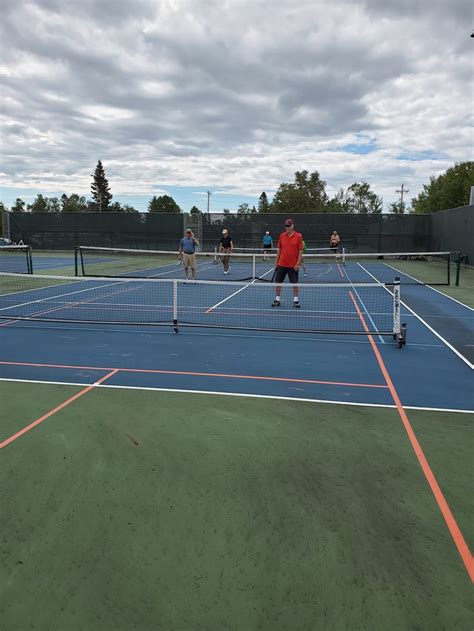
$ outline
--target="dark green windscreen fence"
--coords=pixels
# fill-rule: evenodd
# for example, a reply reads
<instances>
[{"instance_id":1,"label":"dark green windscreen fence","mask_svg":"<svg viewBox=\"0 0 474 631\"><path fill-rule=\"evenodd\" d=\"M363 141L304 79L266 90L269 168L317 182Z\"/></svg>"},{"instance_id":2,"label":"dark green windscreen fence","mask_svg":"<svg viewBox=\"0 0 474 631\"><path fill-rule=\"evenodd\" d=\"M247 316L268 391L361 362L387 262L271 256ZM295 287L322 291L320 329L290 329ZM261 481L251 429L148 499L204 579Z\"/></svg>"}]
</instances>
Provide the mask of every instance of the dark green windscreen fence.
<instances>
[{"instance_id":1,"label":"dark green windscreen fence","mask_svg":"<svg viewBox=\"0 0 474 631\"><path fill-rule=\"evenodd\" d=\"M451 251L460 251L465 258L464 261L470 265L474 265L474 206L472 205L437 212L430 214L431 224L430 250L437 251L444 249Z\"/></svg>"},{"instance_id":2,"label":"dark green windscreen fence","mask_svg":"<svg viewBox=\"0 0 474 631\"><path fill-rule=\"evenodd\" d=\"M57 250L69 250L81 245L101 247L112 247L146 249L176 249L179 240L183 234L183 215L167 213L105 213L9 213L9 226L10 238L16 242L23 241L34 249Z\"/></svg>"},{"instance_id":3,"label":"dark green windscreen fence","mask_svg":"<svg viewBox=\"0 0 474 631\"><path fill-rule=\"evenodd\" d=\"M429 215L351 215L326 213L324 214L292 214L296 230L301 232L309 247L328 247L330 234L335 230L339 233L343 245L348 252L394 252L427 251L429 243ZM265 231L269 230L275 241L284 228L285 214L252 214L241 216L212 213L203 217L203 237L205 250L219 242L223 228L227 228L232 236L235 245L241 247L254 247L258 246Z\"/></svg>"},{"instance_id":4,"label":"dark green windscreen fence","mask_svg":"<svg viewBox=\"0 0 474 631\"><path fill-rule=\"evenodd\" d=\"M297 230L302 233L309 247L327 247L332 230L337 231L347 252L399 252L460 251L467 255L470 261L474 261L473 206L460 208L431 214L409 215L380 214L376 215L316 214L291 214ZM163 250L175 250L186 226L192 223L190 215L166 213L7 213L8 236L16 243L21 242L31 245L33 249L56 250L71 250L78 246L85 246ZM286 214L254 214L242 215L214 213L208 215L203 213L199 225L199 235L202 241L201 250L212 250L219 242L224 226L231 233L236 247L258 247L265 232L269 230L275 241L282 231Z\"/></svg>"}]
</instances>

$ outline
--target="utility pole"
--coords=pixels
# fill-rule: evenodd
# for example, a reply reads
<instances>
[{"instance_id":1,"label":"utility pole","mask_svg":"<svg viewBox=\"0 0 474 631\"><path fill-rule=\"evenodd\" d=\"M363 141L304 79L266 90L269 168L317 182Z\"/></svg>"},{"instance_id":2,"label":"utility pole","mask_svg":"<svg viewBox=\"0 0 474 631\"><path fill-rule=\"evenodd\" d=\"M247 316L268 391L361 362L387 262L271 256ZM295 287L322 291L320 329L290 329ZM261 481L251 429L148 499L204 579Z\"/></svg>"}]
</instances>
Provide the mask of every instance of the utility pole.
<instances>
[{"instance_id":1,"label":"utility pole","mask_svg":"<svg viewBox=\"0 0 474 631\"><path fill-rule=\"evenodd\" d=\"M210 197L212 193L209 191L207 191L207 214L209 219L210 207Z\"/></svg>"},{"instance_id":2,"label":"utility pole","mask_svg":"<svg viewBox=\"0 0 474 631\"><path fill-rule=\"evenodd\" d=\"M404 193L408 193L409 191L410 190L405 188L403 183L402 182L401 189L396 189L396 193L400 193L401 196L400 201L400 213L403 214L404 212L404 203L403 201Z\"/></svg>"}]
</instances>

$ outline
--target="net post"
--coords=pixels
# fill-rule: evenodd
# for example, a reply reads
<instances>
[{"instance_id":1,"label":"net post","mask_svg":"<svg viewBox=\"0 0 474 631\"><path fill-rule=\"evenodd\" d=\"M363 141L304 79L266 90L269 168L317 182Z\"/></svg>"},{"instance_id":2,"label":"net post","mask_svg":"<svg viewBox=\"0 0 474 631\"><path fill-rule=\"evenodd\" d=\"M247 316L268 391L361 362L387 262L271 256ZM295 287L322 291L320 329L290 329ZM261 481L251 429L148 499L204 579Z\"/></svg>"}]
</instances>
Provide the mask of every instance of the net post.
<instances>
[{"instance_id":1,"label":"net post","mask_svg":"<svg viewBox=\"0 0 474 631\"><path fill-rule=\"evenodd\" d=\"M27 266L28 272L29 274L33 274L33 266L32 249L30 245L28 245L27 248Z\"/></svg>"},{"instance_id":2,"label":"net post","mask_svg":"<svg viewBox=\"0 0 474 631\"><path fill-rule=\"evenodd\" d=\"M342 262L345 267L346 264L346 251L344 245L342 248Z\"/></svg>"},{"instance_id":3,"label":"net post","mask_svg":"<svg viewBox=\"0 0 474 631\"><path fill-rule=\"evenodd\" d=\"M75 274L76 278L78 275L78 248L79 247L75 246L74 253L74 258Z\"/></svg>"},{"instance_id":4,"label":"net post","mask_svg":"<svg viewBox=\"0 0 474 631\"><path fill-rule=\"evenodd\" d=\"M397 336L401 334L401 326L400 303L400 278L396 277L394 282L393 289L393 298L394 296L393 305L393 334Z\"/></svg>"},{"instance_id":5,"label":"net post","mask_svg":"<svg viewBox=\"0 0 474 631\"><path fill-rule=\"evenodd\" d=\"M80 247L80 259L81 265L82 275L85 276L84 264L83 255L83 251Z\"/></svg>"},{"instance_id":6,"label":"net post","mask_svg":"<svg viewBox=\"0 0 474 631\"><path fill-rule=\"evenodd\" d=\"M460 253L462 252L458 252L458 255L456 259L456 273L455 286L459 286L460 279L461 263L463 262L464 258L464 256Z\"/></svg>"},{"instance_id":7,"label":"net post","mask_svg":"<svg viewBox=\"0 0 474 631\"><path fill-rule=\"evenodd\" d=\"M256 260L257 256L258 255L254 254L252 256L252 279L256 279L257 278L256 273Z\"/></svg>"},{"instance_id":8,"label":"net post","mask_svg":"<svg viewBox=\"0 0 474 631\"><path fill-rule=\"evenodd\" d=\"M174 279L176 280L173 280L173 324L174 332L178 334L178 324L177 326L178 320L178 280Z\"/></svg>"},{"instance_id":9,"label":"net post","mask_svg":"<svg viewBox=\"0 0 474 631\"><path fill-rule=\"evenodd\" d=\"M451 252L448 253L447 262L447 267L448 265L447 274L447 281L448 287L451 283Z\"/></svg>"},{"instance_id":10,"label":"net post","mask_svg":"<svg viewBox=\"0 0 474 631\"><path fill-rule=\"evenodd\" d=\"M398 343L400 349L406 344L406 324L401 324L401 302L400 277L396 277L393 286L393 337Z\"/></svg>"}]
</instances>

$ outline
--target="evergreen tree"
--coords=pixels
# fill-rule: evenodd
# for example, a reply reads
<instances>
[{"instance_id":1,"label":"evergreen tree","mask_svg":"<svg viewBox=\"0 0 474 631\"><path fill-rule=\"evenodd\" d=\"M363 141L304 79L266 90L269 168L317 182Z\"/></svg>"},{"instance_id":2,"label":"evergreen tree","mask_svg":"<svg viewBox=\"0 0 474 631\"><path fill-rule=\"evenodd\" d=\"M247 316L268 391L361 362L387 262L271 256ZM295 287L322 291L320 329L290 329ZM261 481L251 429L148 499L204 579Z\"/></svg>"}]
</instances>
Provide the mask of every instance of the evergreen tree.
<instances>
[{"instance_id":1,"label":"evergreen tree","mask_svg":"<svg viewBox=\"0 0 474 631\"><path fill-rule=\"evenodd\" d=\"M267 196L265 192L262 192L259 198L258 205L258 212L261 213L266 213L270 212L270 204L269 204Z\"/></svg>"},{"instance_id":2,"label":"evergreen tree","mask_svg":"<svg viewBox=\"0 0 474 631\"><path fill-rule=\"evenodd\" d=\"M27 209L31 212L48 212L48 207L47 198L42 195L43 194L38 194L32 203L27 205Z\"/></svg>"},{"instance_id":3,"label":"evergreen tree","mask_svg":"<svg viewBox=\"0 0 474 631\"><path fill-rule=\"evenodd\" d=\"M12 206L11 211L14 212L24 212L26 204L25 203L21 198L17 198L14 205Z\"/></svg>"},{"instance_id":4,"label":"evergreen tree","mask_svg":"<svg viewBox=\"0 0 474 631\"><path fill-rule=\"evenodd\" d=\"M110 210L109 206L113 197L110 191L109 183L105 176L105 172L101 161L99 160L95 169L91 186L91 191L94 202L95 208L98 212Z\"/></svg>"}]
</instances>

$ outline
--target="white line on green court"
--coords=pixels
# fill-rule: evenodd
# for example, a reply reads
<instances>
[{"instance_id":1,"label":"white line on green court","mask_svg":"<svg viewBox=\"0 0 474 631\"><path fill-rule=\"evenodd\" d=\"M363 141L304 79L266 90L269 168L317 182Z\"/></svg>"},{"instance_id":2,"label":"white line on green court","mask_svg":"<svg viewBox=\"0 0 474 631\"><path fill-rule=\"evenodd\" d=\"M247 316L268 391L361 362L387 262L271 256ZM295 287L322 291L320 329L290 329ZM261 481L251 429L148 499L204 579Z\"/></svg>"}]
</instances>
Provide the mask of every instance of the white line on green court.
<instances>
[{"instance_id":1,"label":"white line on green court","mask_svg":"<svg viewBox=\"0 0 474 631\"><path fill-rule=\"evenodd\" d=\"M262 399L292 401L297 402L329 404L362 407L387 408L397 410L396 406L392 404L385 404L363 403L343 401L325 400L295 397L291 397L256 394L200 390L179 389L156 387L144 387L138 386L116 385L89 383L80 383L56 381L51 381L5 378L0 378L0 382L7 382L30 383L46 385L62 385L82 387L86 387L94 385L94 389L102 388L141 391L164 392L183 394L192 394L243 397ZM415 410L435 412L444 412L468 414L474 414L474 410L469 410L445 408L423 407L403 405L404 409L409 410Z\"/></svg>"}]
</instances>

